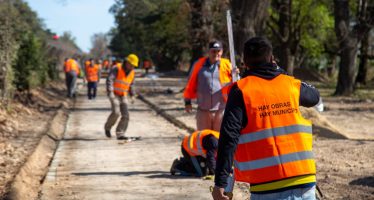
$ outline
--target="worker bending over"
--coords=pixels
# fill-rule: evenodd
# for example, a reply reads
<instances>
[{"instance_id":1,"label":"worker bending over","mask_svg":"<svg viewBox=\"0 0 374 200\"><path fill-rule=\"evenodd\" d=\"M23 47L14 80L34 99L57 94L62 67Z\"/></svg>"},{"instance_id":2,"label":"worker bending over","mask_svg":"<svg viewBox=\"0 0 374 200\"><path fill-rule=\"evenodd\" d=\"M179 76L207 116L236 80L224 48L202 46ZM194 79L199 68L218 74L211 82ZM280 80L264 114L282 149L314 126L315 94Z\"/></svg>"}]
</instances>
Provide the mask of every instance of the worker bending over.
<instances>
[{"instance_id":1,"label":"worker bending over","mask_svg":"<svg viewBox=\"0 0 374 200\"><path fill-rule=\"evenodd\" d=\"M300 112L299 106L311 107L317 104L319 100L319 91L312 86L290 76L273 62L272 45L266 38L256 37L247 41L244 46L244 59L246 70L244 77L233 85L230 91L220 133L219 146L217 157L217 165L215 173L215 185L212 195L215 200L229 199L224 192L233 163L235 180L250 184L251 199L279 199L288 200L305 199L310 200L315 199L316 168L312 150L312 126L311 122L303 118Z\"/></svg>"},{"instance_id":2,"label":"worker bending over","mask_svg":"<svg viewBox=\"0 0 374 200\"><path fill-rule=\"evenodd\" d=\"M214 130L204 129L206 130L197 131L193 132L190 136L185 136L182 142L181 146L183 157L179 159L175 159L172 165L171 170L171 174L175 174L178 173L184 175L194 175L199 176L214 175L214 172L216 164L216 159L215 159L218 147L219 132L213 131Z\"/></svg>"},{"instance_id":3,"label":"worker bending over","mask_svg":"<svg viewBox=\"0 0 374 200\"><path fill-rule=\"evenodd\" d=\"M107 94L111 103L111 107L112 111L107 120L105 127L105 133L107 137L111 137L111 129L115 124L120 116L121 116L120 120L116 128L116 135L118 140L125 140L129 139L124 135L128 126L129 121L128 102L128 95L130 95L131 100L135 94L133 86L135 76L134 67L138 67L139 58L134 54L129 54L126 58L123 65L116 65L111 71L107 78L107 83L106 81L107 89Z\"/></svg>"},{"instance_id":4,"label":"worker bending over","mask_svg":"<svg viewBox=\"0 0 374 200\"><path fill-rule=\"evenodd\" d=\"M203 57L195 62L190 73L188 81L184 91L185 109L188 113L192 111L191 99L197 99L198 106L196 116L197 130L209 129L219 131L225 107L225 95L222 91L222 88L231 82L232 78L231 71L231 65L228 59L221 58L223 51L222 43L218 41L214 41L209 44L208 57Z\"/></svg>"}]
</instances>

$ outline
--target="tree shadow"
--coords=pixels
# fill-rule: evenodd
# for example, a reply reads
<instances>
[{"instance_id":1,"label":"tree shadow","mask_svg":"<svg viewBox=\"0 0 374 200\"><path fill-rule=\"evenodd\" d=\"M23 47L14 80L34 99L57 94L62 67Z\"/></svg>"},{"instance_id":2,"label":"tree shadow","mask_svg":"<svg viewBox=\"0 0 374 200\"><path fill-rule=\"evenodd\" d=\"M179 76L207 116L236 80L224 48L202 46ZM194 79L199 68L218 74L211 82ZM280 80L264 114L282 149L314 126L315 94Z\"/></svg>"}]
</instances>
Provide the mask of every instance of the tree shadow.
<instances>
[{"instance_id":1,"label":"tree shadow","mask_svg":"<svg viewBox=\"0 0 374 200\"><path fill-rule=\"evenodd\" d=\"M349 185L358 185L363 186L374 187L374 176L371 176L367 177L359 178L350 182Z\"/></svg>"}]
</instances>

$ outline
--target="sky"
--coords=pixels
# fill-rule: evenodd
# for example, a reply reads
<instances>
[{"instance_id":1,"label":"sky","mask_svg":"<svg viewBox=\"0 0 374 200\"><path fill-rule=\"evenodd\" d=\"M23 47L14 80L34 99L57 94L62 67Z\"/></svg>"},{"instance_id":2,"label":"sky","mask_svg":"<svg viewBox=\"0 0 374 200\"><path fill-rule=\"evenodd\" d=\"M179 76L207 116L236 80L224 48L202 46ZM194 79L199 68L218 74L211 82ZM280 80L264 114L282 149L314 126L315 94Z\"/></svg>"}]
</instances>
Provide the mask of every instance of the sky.
<instances>
[{"instance_id":1,"label":"sky","mask_svg":"<svg viewBox=\"0 0 374 200\"><path fill-rule=\"evenodd\" d=\"M42 19L47 28L51 29L51 31L61 35L66 31L70 31L76 39L76 43L83 51L88 52L91 47L91 36L97 33L107 33L114 24L114 17L109 12L109 8L114 4L114 0L26 0L32 9L38 13L38 17Z\"/></svg>"}]
</instances>

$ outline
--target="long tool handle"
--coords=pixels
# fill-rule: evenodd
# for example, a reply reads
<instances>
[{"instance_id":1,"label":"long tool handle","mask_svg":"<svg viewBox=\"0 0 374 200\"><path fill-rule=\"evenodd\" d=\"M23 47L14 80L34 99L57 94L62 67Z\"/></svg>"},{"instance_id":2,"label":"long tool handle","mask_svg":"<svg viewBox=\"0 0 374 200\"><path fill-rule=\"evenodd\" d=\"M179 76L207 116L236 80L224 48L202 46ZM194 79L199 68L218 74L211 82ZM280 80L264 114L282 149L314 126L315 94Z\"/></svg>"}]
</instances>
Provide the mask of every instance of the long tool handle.
<instances>
[{"instance_id":1,"label":"long tool handle","mask_svg":"<svg viewBox=\"0 0 374 200\"><path fill-rule=\"evenodd\" d=\"M232 67L232 82L236 82L237 80L236 68L235 55L234 45L233 34L232 24L231 11L229 10L227 10L227 24L228 34L229 44L230 56L230 60Z\"/></svg>"}]
</instances>

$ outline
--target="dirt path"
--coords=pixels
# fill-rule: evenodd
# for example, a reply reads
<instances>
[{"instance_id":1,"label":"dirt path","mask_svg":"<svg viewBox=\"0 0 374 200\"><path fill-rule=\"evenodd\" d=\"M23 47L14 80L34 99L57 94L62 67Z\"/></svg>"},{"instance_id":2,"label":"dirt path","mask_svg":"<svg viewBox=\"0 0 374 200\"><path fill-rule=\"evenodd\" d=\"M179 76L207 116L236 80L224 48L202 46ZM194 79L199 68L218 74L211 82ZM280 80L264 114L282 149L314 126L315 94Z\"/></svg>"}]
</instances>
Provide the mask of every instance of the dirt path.
<instances>
[{"instance_id":1,"label":"dirt path","mask_svg":"<svg viewBox=\"0 0 374 200\"><path fill-rule=\"evenodd\" d=\"M139 101L130 106L130 123L127 136L142 136L142 140L128 143L119 142L115 139L106 139L103 132L103 123L110 112L109 103L106 97L100 97L95 101L89 101L82 97L76 102L76 108L71 114L69 119L65 138L60 144L42 188L39 198L43 200L56 199L160 199L210 199L208 187L214 183L210 181L203 181L197 178L177 177L169 175L169 169L173 159L180 155L180 140L177 136L185 133L172 125L149 109L146 105Z\"/></svg>"}]
</instances>

